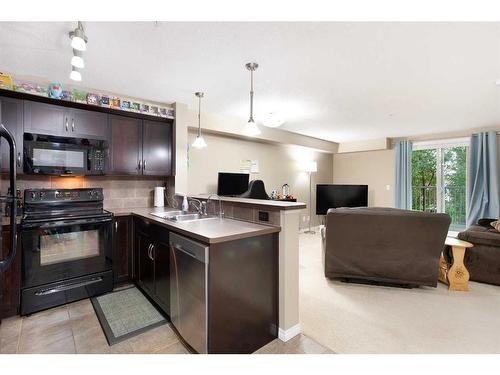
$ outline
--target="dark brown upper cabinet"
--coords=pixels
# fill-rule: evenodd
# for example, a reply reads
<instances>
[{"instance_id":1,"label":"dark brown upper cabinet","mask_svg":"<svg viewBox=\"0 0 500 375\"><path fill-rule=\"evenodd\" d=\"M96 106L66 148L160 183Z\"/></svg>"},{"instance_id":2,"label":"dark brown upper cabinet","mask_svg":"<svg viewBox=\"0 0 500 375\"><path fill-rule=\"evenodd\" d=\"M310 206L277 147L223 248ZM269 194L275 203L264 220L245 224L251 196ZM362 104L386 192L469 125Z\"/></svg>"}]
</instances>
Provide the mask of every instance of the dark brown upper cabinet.
<instances>
[{"instance_id":1,"label":"dark brown upper cabinet","mask_svg":"<svg viewBox=\"0 0 500 375\"><path fill-rule=\"evenodd\" d=\"M142 166L139 161L142 161L142 120L129 117L112 115L110 117L110 129L111 133L110 140L110 146L111 150L110 155L110 165L109 172L113 174L122 175L138 175L142 174Z\"/></svg>"},{"instance_id":2,"label":"dark brown upper cabinet","mask_svg":"<svg viewBox=\"0 0 500 375\"><path fill-rule=\"evenodd\" d=\"M66 113L66 117L65 121L69 121L69 125L66 129L66 122L63 130L72 137L96 139L107 139L108 135L108 115L102 113L77 109L69 109Z\"/></svg>"},{"instance_id":3,"label":"dark brown upper cabinet","mask_svg":"<svg viewBox=\"0 0 500 375\"><path fill-rule=\"evenodd\" d=\"M29 101L25 101L24 106L24 128L25 132L59 136L96 139L107 139L108 133L108 125L107 114L98 112L70 108L49 104Z\"/></svg>"},{"instance_id":4,"label":"dark brown upper cabinet","mask_svg":"<svg viewBox=\"0 0 500 375\"><path fill-rule=\"evenodd\" d=\"M122 116L110 115L111 144L110 163L109 173L120 175L141 175L168 176L172 175L172 145L173 141L171 124L158 121L141 120Z\"/></svg>"},{"instance_id":5,"label":"dark brown upper cabinet","mask_svg":"<svg viewBox=\"0 0 500 375\"><path fill-rule=\"evenodd\" d=\"M171 125L155 121L143 120L143 161L142 166L144 175L172 175L172 129Z\"/></svg>"},{"instance_id":6,"label":"dark brown upper cabinet","mask_svg":"<svg viewBox=\"0 0 500 375\"><path fill-rule=\"evenodd\" d=\"M17 173L22 173L23 140L23 100L4 97L0 97L1 112L1 122L12 134L16 143L16 159ZM8 147L1 147L1 171L4 172L9 170L9 151ZM4 139L2 142L6 142Z\"/></svg>"},{"instance_id":7,"label":"dark brown upper cabinet","mask_svg":"<svg viewBox=\"0 0 500 375\"><path fill-rule=\"evenodd\" d=\"M65 124L66 115L65 114L67 110L66 108L38 102L24 101L24 132L63 136L65 133L63 129Z\"/></svg>"}]
</instances>

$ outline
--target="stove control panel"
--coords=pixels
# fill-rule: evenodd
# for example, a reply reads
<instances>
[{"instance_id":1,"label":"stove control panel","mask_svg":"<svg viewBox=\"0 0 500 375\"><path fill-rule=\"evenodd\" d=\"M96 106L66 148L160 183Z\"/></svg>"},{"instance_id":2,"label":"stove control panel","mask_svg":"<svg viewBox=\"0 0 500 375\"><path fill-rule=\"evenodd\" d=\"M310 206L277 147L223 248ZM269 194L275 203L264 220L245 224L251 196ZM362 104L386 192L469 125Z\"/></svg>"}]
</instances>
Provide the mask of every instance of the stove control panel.
<instances>
[{"instance_id":1,"label":"stove control panel","mask_svg":"<svg viewBox=\"0 0 500 375\"><path fill-rule=\"evenodd\" d=\"M103 195L102 188L96 188L88 189L84 188L82 189L25 189L24 196L25 203L36 203L68 201L76 202L95 201L103 201Z\"/></svg>"}]
</instances>

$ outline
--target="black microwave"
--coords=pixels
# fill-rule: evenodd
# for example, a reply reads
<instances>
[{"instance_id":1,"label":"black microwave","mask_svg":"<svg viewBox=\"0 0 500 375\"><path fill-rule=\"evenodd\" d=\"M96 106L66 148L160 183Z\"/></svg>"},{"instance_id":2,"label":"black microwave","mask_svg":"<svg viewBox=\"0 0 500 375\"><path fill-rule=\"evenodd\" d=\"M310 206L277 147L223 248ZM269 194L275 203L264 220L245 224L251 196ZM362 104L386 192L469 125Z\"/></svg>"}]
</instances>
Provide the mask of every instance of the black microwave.
<instances>
[{"instance_id":1,"label":"black microwave","mask_svg":"<svg viewBox=\"0 0 500 375\"><path fill-rule=\"evenodd\" d=\"M29 174L64 175L104 175L108 161L108 142L103 140L95 140L80 138L59 137L29 133L24 133L23 152L24 156L23 169L24 173Z\"/></svg>"}]
</instances>

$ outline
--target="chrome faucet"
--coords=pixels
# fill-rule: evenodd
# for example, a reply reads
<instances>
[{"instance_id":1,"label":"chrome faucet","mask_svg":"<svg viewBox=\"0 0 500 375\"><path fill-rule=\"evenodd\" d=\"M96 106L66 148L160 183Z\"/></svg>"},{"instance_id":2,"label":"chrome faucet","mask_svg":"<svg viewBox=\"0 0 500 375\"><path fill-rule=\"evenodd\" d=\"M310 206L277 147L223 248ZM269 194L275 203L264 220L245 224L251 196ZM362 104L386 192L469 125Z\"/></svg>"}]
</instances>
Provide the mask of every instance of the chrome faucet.
<instances>
[{"instance_id":1,"label":"chrome faucet","mask_svg":"<svg viewBox=\"0 0 500 375\"><path fill-rule=\"evenodd\" d=\"M193 205L200 215L204 215L206 214L206 210L205 206L200 200L193 198L188 197L188 201L189 205Z\"/></svg>"},{"instance_id":2,"label":"chrome faucet","mask_svg":"<svg viewBox=\"0 0 500 375\"><path fill-rule=\"evenodd\" d=\"M216 194L211 194L207 199L206 203L208 206L209 201L212 200L212 197L216 198L219 202L219 210L218 215L221 220L224 216L224 213L222 207L222 201L220 197Z\"/></svg>"}]
</instances>

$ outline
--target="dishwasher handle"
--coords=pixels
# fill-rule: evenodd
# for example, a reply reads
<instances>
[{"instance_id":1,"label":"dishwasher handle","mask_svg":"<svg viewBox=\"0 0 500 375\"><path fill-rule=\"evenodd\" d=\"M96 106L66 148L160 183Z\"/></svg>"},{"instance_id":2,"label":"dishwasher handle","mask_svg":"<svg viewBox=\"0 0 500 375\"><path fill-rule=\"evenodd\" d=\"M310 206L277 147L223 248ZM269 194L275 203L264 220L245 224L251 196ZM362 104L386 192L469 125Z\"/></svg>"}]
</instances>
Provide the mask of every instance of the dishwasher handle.
<instances>
[{"instance_id":1,"label":"dishwasher handle","mask_svg":"<svg viewBox=\"0 0 500 375\"><path fill-rule=\"evenodd\" d=\"M178 235L171 232L169 244L175 249L203 263L208 263L208 251L209 247L203 244L197 242L185 237Z\"/></svg>"}]
</instances>

